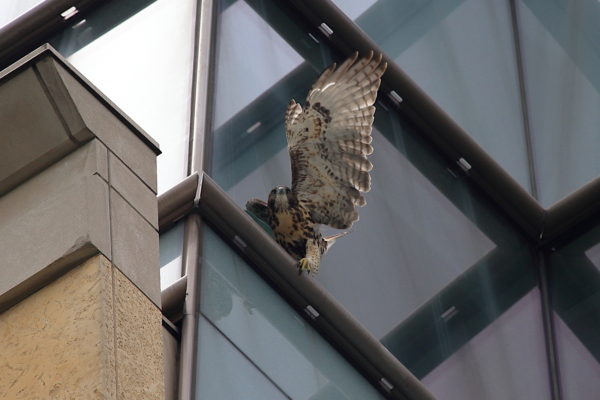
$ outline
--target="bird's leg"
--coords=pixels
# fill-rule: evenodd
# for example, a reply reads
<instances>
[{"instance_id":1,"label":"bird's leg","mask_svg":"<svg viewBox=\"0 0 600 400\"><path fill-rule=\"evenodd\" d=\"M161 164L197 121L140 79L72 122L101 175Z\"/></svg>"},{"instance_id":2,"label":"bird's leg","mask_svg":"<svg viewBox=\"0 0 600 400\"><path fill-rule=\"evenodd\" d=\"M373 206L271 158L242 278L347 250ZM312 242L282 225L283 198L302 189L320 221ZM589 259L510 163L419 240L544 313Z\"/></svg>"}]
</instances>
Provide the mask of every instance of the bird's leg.
<instances>
[{"instance_id":1,"label":"bird's leg","mask_svg":"<svg viewBox=\"0 0 600 400\"><path fill-rule=\"evenodd\" d=\"M306 243L306 253L304 258L300 259L298 263L299 273L302 274L302 272L307 271L308 274L312 273L316 274L319 270L321 254L321 250L318 244L317 239L308 239Z\"/></svg>"}]
</instances>

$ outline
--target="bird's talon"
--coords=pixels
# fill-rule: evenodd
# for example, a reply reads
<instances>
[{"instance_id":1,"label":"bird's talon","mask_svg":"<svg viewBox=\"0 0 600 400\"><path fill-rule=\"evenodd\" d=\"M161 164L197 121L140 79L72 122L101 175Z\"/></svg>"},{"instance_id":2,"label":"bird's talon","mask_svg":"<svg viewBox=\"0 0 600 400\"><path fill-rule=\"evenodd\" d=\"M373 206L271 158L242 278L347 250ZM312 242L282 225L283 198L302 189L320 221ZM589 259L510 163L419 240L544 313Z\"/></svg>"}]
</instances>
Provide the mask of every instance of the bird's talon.
<instances>
[{"instance_id":1,"label":"bird's talon","mask_svg":"<svg viewBox=\"0 0 600 400\"><path fill-rule=\"evenodd\" d=\"M299 274L301 274L305 271L306 271L308 276L311 272L315 274L318 270L318 265L306 258L303 258L298 261Z\"/></svg>"}]
</instances>

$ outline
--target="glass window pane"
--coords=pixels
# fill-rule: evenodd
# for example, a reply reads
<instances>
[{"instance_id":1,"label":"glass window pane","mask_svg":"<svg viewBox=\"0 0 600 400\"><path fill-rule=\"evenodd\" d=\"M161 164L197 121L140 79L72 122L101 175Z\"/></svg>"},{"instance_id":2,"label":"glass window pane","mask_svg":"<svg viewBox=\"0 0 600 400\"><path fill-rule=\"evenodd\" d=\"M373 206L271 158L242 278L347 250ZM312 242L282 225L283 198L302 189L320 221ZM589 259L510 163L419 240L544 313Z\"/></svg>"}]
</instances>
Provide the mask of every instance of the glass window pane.
<instances>
[{"instance_id":1,"label":"glass window pane","mask_svg":"<svg viewBox=\"0 0 600 400\"><path fill-rule=\"evenodd\" d=\"M526 189L530 191L530 178L520 97L519 84L509 5L507 1L456 0L426 1L397 1L377 0L357 17L356 2L335 0L336 4L356 22L429 96L479 143L490 155Z\"/></svg>"},{"instance_id":2,"label":"glass window pane","mask_svg":"<svg viewBox=\"0 0 600 400\"><path fill-rule=\"evenodd\" d=\"M479 399L492 400L518 399L537 400L551 399L546 360L543 328L539 290L536 288L521 299L495 321L479 333L467 344L422 379L436 398L447 400Z\"/></svg>"},{"instance_id":3,"label":"glass window pane","mask_svg":"<svg viewBox=\"0 0 600 400\"><path fill-rule=\"evenodd\" d=\"M565 400L572 400L586 398L595 398L600 388L600 242L600 220L596 219L585 222L592 228L576 237L572 238L570 242L556 248L549 255L549 283L555 315L555 327L558 351L559 369Z\"/></svg>"},{"instance_id":4,"label":"glass window pane","mask_svg":"<svg viewBox=\"0 0 600 400\"><path fill-rule=\"evenodd\" d=\"M172 284L182 276L182 256L184 232L184 221L180 220L176 225L166 232L162 233L159 238L160 256L160 269L161 289L164 289Z\"/></svg>"},{"instance_id":5,"label":"glass window pane","mask_svg":"<svg viewBox=\"0 0 600 400\"><path fill-rule=\"evenodd\" d=\"M188 138L190 118L190 100L192 68L195 0L165 1L137 0L125 2L112 2L91 13L84 22L69 28L52 40L52 44L86 77L159 143L162 153L158 158L158 192L162 193L177 183L187 175Z\"/></svg>"},{"instance_id":6,"label":"glass window pane","mask_svg":"<svg viewBox=\"0 0 600 400\"><path fill-rule=\"evenodd\" d=\"M593 179L600 175L600 163L598 155L600 151L600 112L600 54L598 47L600 32L600 3L596 1L569 1L551 2L532 0L521 0L517 2L521 31L523 59L535 161L538 181L539 199L544 206L548 207Z\"/></svg>"},{"instance_id":7,"label":"glass window pane","mask_svg":"<svg viewBox=\"0 0 600 400\"><path fill-rule=\"evenodd\" d=\"M528 242L455 165L439 155L414 127L382 103L378 103L373 133L375 153L370 158L374 165L372 190L366 195L367 205L360 209L361 220L352 227L351 234L339 240L323 260L320 272L315 278L405 365L419 378L423 378L477 335L535 287L536 281ZM253 72L272 67L269 59L241 57L228 53L228 67L216 72L216 108L234 96L246 98L248 102L214 129L212 176L242 208L251 197L265 198L274 186L291 184L291 174L283 123L285 109L290 99L302 102L308 90L322 69L333 61L330 52L318 34L291 17L281 3L248 1L239 6L253 12L242 17L259 18L271 27L271 42L264 44L265 37L255 40L262 46L272 44L274 53L293 54L293 66L298 53L303 59L296 67L277 61L288 73L272 83L261 86L262 94L253 89L246 94L225 91L228 82L253 78ZM231 44L220 40L224 35L229 41L254 35L251 30L236 30L225 35L224 30L242 25L219 25L218 56ZM221 15L230 10L224 2ZM497 364L498 369L509 368L503 364ZM479 385L486 388L487 382L480 381ZM281 37L273 39L273 31Z\"/></svg>"},{"instance_id":8,"label":"glass window pane","mask_svg":"<svg viewBox=\"0 0 600 400\"><path fill-rule=\"evenodd\" d=\"M203 250L201 302L201 312L208 321L251 362L253 366L285 393L288 398L299 399L381 399L380 394L302 318L231 249L209 228L205 227L203 231ZM199 346L199 360L214 351ZM233 375L228 365L221 365L225 369L213 372L225 375Z\"/></svg>"},{"instance_id":9,"label":"glass window pane","mask_svg":"<svg viewBox=\"0 0 600 400\"><path fill-rule=\"evenodd\" d=\"M16 19L44 1L45 0L3 0L0 6L0 29L6 25Z\"/></svg>"},{"instance_id":10,"label":"glass window pane","mask_svg":"<svg viewBox=\"0 0 600 400\"><path fill-rule=\"evenodd\" d=\"M198 346L200 350L197 374L197 395L199 399L243 400L290 399L279 390L253 363L204 317L200 317L198 331Z\"/></svg>"},{"instance_id":11,"label":"glass window pane","mask_svg":"<svg viewBox=\"0 0 600 400\"><path fill-rule=\"evenodd\" d=\"M600 391L600 364L597 358L592 355L586 347L560 317L554 313L555 329L558 351L558 355L563 396L564 400L574 400L590 398L594 398Z\"/></svg>"}]
</instances>

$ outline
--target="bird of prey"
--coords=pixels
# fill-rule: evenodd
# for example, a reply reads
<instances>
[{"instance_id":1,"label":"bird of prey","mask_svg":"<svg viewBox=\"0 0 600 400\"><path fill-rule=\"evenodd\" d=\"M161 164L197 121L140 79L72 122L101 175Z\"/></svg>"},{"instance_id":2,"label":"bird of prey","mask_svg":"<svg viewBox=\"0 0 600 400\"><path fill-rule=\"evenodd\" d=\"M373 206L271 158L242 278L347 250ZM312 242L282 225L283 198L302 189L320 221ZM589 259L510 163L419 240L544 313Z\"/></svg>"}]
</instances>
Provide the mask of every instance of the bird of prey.
<instances>
[{"instance_id":1,"label":"bird of prey","mask_svg":"<svg viewBox=\"0 0 600 400\"><path fill-rule=\"evenodd\" d=\"M297 261L300 272L314 273L318 271L321 257L333 243L346 232L324 238L320 232L320 225L327 225L339 229L348 229L359 217L355 206L363 206L367 203L360 192L369 192L371 185L370 171L373 165L366 157L373 152L371 132L375 109L374 104L383 74L387 67L381 55L374 57L372 52L366 57L358 59L358 52L337 67L335 63L326 69L313 85L302 107L292 99L285 115L285 126L292 171L292 187L277 186L270 192L267 202L257 199L247 201L246 208L264 221L272 228L276 241Z\"/></svg>"}]
</instances>

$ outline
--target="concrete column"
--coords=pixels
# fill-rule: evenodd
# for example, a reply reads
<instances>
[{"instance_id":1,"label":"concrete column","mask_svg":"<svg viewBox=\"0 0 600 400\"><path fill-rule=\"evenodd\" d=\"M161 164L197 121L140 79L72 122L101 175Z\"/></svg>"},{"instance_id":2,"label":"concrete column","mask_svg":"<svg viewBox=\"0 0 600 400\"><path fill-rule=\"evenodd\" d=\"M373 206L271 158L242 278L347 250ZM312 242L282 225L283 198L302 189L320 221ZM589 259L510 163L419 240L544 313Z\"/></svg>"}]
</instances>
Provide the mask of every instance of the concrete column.
<instances>
[{"instance_id":1,"label":"concrete column","mask_svg":"<svg viewBox=\"0 0 600 400\"><path fill-rule=\"evenodd\" d=\"M44 46L0 73L0 344L0 399L164 399L156 192L156 156L159 152L157 144L100 93L50 47Z\"/></svg>"}]
</instances>

